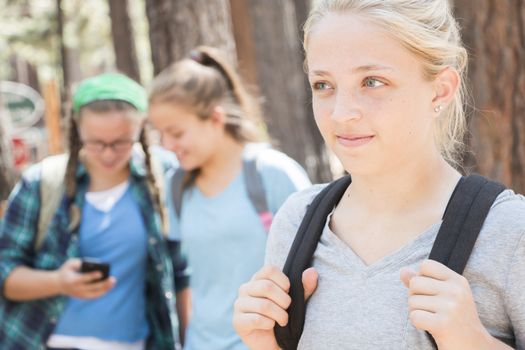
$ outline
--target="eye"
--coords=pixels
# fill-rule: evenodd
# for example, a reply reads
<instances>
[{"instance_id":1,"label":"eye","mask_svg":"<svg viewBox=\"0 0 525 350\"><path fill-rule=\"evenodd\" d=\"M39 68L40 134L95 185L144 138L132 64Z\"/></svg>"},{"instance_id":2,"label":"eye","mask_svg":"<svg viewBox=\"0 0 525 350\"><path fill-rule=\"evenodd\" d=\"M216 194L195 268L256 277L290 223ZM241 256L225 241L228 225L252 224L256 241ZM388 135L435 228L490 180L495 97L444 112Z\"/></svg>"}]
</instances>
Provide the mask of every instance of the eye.
<instances>
[{"instance_id":1,"label":"eye","mask_svg":"<svg viewBox=\"0 0 525 350\"><path fill-rule=\"evenodd\" d=\"M169 134L171 137L176 138L181 138L183 136L184 132L182 131L170 131Z\"/></svg>"},{"instance_id":2,"label":"eye","mask_svg":"<svg viewBox=\"0 0 525 350\"><path fill-rule=\"evenodd\" d=\"M384 83L378 79L373 77L366 77L363 82L363 86L367 87L368 88L375 88L386 85Z\"/></svg>"},{"instance_id":3,"label":"eye","mask_svg":"<svg viewBox=\"0 0 525 350\"><path fill-rule=\"evenodd\" d=\"M318 81L320 82L315 82L311 84L312 90L320 91L323 91L328 90L332 88L330 84L328 82L324 81Z\"/></svg>"}]
</instances>

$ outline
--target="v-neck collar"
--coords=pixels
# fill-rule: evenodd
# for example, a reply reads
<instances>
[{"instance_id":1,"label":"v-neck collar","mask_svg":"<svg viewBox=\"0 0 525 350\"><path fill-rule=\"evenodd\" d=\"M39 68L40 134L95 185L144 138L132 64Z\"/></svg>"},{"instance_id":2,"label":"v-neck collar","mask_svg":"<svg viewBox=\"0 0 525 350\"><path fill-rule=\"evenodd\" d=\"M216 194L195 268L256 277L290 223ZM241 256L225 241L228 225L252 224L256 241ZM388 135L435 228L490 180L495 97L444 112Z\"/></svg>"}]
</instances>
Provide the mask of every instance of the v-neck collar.
<instances>
[{"instance_id":1,"label":"v-neck collar","mask_svg":"<svg viewBox=\"0 0 525 350\"><path fill-rule=\"evenodd\" d=\"M384 271L393 268L398 269L403 266L405 261L409 259L414 254L419 252L418 247L429 245L431 246L441 225L442 220L431 225L417 236L399 248L387 254L378 260L368 266L357 253L348 245L337 236L331 229L329 225L333 211L327 218L322 234L329 244L334 246L337 251L345 258L349 264L367 277L371 277Z\"/></svg>"}]
</instances>

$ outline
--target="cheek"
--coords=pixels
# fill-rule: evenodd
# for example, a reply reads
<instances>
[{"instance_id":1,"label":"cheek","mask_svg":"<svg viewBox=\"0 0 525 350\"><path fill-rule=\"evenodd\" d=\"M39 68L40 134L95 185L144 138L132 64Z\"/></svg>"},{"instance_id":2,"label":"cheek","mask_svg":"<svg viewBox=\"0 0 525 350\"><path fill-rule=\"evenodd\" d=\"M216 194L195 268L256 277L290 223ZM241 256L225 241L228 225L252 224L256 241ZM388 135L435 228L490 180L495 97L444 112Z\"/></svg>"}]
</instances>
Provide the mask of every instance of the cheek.
<instances>
[{"instance_id":1,"label":"cheek","mask_svg":"<svg viewBox=\"0 0 525 350\"><path fill-rule=\"evenodd\" d=\"M314 98L312 101L312 107L315 120L318 127L322 133L327 128L329 123L331 119L331 114L333 107L329 100L324 99L318 99Z\"/></svg>"}]
</instances>

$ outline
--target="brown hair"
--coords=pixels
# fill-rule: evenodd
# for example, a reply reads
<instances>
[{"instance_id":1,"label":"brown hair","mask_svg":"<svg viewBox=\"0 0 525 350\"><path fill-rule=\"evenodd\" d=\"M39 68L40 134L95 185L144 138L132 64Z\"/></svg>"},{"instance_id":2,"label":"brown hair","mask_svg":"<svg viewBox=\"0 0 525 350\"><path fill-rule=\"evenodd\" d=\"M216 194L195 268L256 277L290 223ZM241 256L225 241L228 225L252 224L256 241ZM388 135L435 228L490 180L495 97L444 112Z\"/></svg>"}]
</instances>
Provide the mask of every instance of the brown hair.
<instances>
[{"instance_id":1,"label":"brown hair","mask_svg":"<svg viewBox=\"0 0 525 350\"><path fill-rule=\"evenodd\" d=\"M226 116L226 132L238 142L251 142L263 140L261 116L258 104L253 97L248 93L239 76L223 56L215 48L200 46L192 51L189 57L176 62L164 70L153 80L149 94L150 105L157 103L170 102L186 107L193 111L202 119L209 118L214 107L218 105L224 108Z\"/></svg>"}]
</instances>

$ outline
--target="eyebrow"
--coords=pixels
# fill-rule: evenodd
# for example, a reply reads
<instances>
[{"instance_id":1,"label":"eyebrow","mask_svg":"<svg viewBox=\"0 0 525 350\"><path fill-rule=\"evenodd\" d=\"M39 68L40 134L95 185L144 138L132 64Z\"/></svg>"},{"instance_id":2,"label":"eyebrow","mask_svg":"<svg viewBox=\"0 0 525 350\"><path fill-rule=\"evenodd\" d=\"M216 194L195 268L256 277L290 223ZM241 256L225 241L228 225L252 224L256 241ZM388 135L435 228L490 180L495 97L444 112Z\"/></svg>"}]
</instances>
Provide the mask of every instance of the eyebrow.
<instances>
[{"instance_id":1,"label":"eyebrow","mask_svg":"<svg viewBox=\"0 0 525 350\"><path fill-rule=\"evenodd\" d=\"M351 70L352 73L358 73L372 71L393 71L393 68L387 66L375 65L366 65L362 66L356 67ZM328 71L320 70L314 70L310 75L324 76L329 75L330 75Z\"/></svg>"}]
</instances>

